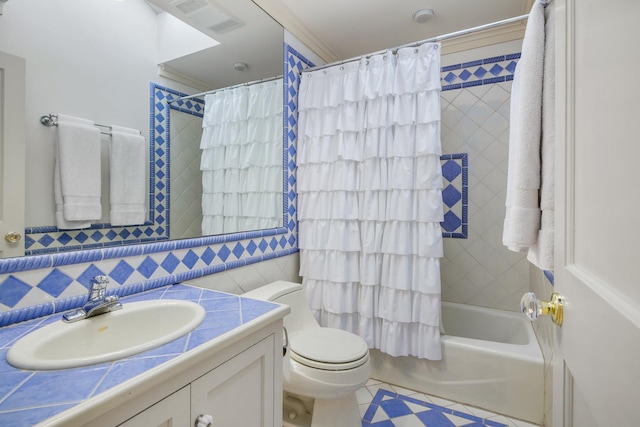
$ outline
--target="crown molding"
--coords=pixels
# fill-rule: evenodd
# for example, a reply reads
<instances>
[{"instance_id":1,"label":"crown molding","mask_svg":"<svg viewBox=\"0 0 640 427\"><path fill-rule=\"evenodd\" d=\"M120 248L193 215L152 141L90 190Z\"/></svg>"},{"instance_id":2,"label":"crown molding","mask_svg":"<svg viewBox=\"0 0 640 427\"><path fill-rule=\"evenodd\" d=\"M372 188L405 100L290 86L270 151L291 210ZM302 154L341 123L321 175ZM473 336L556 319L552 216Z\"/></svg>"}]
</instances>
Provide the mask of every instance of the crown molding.
<instances>
[{"instance_id":1,"label":"crown molding","mask_svg":"<svg viewBox=\"0 0 640 427\"><path fill-rule=\"evenodd\" d=\"M526 20L518 23L508 24L500 27L473 33L447 40L442 42L442 54L449 54L488 46L492 45L516 40L520 40L524 37L524 33L526 26Z\"/></svg>"},{"instance_id":2,"label":"crown molding","mask_svg":"<svg viewBox=\"0 0 640 427\"><path fill-rule=\"evenodd\" d=\"M159 64L157 69L158 71L158 75L178 82L186 85L201 91L207 91L212 89L212 87L206 83L199 80L186 75L180 72L165 64Z\"/></svg>"}]
</instances>

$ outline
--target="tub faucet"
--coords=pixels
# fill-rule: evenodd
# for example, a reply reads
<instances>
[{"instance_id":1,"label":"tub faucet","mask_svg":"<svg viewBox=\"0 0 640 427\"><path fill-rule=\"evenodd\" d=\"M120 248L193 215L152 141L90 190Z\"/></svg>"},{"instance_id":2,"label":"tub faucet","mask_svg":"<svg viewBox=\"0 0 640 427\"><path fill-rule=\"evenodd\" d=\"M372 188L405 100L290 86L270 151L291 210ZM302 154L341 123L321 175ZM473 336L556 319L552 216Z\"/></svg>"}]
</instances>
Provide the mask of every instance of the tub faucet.
<instances>
[{"instance_id":1,"label":"tub faucet","mask_svg":"<svg viewBox=\"0 0 640 427\"><path fill-rule=\"evenodd\" d=\"M68 322L73 322L92 317L109 312L121 309L122 306L117 295L106 296L106 291L109 281L107 276L94 276L90 282L90 288L87 303L81 308L76 309L72 312L63 315L63 321Z\"/></svg>"}]
</instances>

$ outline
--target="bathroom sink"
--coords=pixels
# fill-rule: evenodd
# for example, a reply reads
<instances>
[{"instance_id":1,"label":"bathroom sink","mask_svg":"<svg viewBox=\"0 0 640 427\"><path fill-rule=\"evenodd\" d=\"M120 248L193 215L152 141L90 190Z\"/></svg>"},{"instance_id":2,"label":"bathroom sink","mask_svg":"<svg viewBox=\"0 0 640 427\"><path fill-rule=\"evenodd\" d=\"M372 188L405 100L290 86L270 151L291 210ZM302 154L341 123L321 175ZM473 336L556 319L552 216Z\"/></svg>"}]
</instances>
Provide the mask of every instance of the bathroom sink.
<instances>
[{"instance_id":1,"label":"bathroom sink","mask_svg":"<svg viewBox=\"0 0 640 427\"><path fill-rule=\"evenodd\" d=\"M7 362L18 368L36 370L47 370L71 368L116 360L160 346L184 335L198 326L207 314L201 306L193 302L177 300L150 300L141 302L123 303L123 309L71 323L59 321L40 328L19 339L7 352Z\"/></svg>"}]
</instances>

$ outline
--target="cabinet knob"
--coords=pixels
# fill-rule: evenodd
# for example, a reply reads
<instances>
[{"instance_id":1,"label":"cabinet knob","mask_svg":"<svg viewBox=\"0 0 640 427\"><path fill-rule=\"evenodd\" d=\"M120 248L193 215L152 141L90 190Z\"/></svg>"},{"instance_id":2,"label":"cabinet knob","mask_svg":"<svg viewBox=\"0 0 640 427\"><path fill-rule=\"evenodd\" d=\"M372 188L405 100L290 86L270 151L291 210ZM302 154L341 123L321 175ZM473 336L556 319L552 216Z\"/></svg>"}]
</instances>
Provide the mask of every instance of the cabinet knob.
<instances>
[{"instance_id":1,"label":"cabinet knob","mask_svg":"<svg viewBox=\"0 0 640 427\"><path fill-rule=\"evenodd\" d=\"M540 316L550 314L554 324L561 326L563 321L563 299L559 294L555 293L552 294L551 301L548 302L539 300L534 292L528 292L521 298L521 308L523 313L531 320L535 320Z\"/></svg>"},{"instance_id":2,"label":"cabinet knob","mask_svg":"<svg viewBox=\"0 0 640 427\"><path fill-rule=\"evenodd\" d=\"M20 233L16 232L9 232L5 234L5 240L9 243L16 243L21 240L22 237Z\"/></svg>"},{"instance_id":3,"label":"cabinet knob","mask_svg":"<svg viewBox=\"0 0 640 427\"><path fill-rule=\"evenodd\" d=\"M206 415L200 414L196 419L194 423L194 427L212 427L213 425L213 417L210 415Z\"/></svg>"}]
</instances>

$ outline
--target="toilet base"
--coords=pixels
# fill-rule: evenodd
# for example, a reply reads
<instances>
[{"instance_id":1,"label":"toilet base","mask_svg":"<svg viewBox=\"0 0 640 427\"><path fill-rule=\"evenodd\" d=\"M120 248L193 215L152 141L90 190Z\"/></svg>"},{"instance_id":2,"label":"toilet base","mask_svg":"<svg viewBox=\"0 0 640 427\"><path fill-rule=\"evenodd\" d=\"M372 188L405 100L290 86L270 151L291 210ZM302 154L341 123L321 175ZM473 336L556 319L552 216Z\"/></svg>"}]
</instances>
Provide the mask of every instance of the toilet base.
<instances>
[{"instance_id":1,"label":"toilet base","mask_svg":"<svg viewBox=\"0 0 640 427\"><path fill-rule=\"evenodd\" d=\"M348 427L361 426L362 423L355 393L352 393L344 397L337 399L315 399L314 407L312 417L311 427Z\"/></svg>"},{"instance_id":2,"label":"toilet base","mask_svg":"<svg viewBox=\"0 0 640 427\"><path fill-rule=\"evenodd\" d=\"M283 405L283 427L311 427L311 416L314 400L311 398L299 396L286 392L284 392Z\"/></svg>"},{"instance_id":3,"label":"toilet base","mask_svg":"<svg viewBox=\"0 0 640 427\"><path fill-rule=\"evenodd\" d=\"M283 427L354 427L361 426L362 423L355 393L352 393L344 397L336 399L314 399L295 395L285 391L284 400ZM309 408L312 404L313 408L312 413L309 413Z\"/></svg>"}]
</instances>

